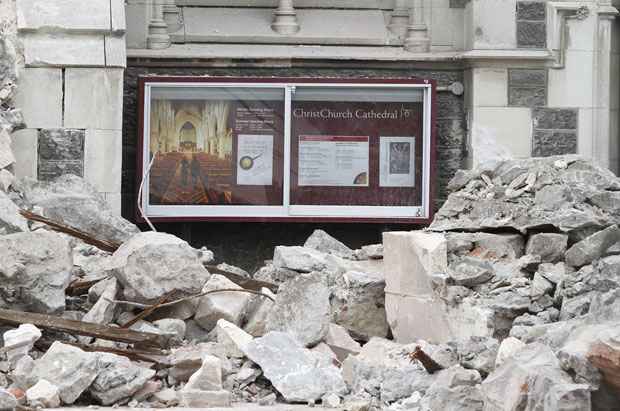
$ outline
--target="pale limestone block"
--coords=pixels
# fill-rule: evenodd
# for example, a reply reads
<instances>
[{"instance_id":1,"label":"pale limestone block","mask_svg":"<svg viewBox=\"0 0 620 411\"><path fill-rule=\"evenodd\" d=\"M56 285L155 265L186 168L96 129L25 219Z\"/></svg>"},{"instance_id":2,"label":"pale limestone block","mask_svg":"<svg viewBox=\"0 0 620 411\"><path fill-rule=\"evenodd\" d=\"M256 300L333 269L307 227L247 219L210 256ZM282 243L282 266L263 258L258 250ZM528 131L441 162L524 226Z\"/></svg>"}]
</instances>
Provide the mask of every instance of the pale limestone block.
<instances>
[{"instance_id":1,"label":"pale limestone block","mask_svg":"<svg viewBox=\"0 0 620 411\"><path fill-rule=\"evenodd\" d=\"M85 180L96 188L97 192L120 193L121 189L122 155L122 132L119 130L99 130L87 129L86 134L85 147L84 176Z\"/></svg>"},{"instance_id":2,"label":"pale limestone block","mask_svg":"<svg viewBox=\"0 0 620 411\"><path fill-rule=\"evenodd\" d=\"M433 291L431 285L431 275L446 272L447 268L447 243L445 238L442 234L419 231L410 232L388 232L383 234L384 254L384 271L386 278L386 292L404 295L431 295Z\"/></svg>"},{"instance_id":3,"label":"pale limestone block","mask_svg":"<svg viewBox=\"0 0 620 411\"><path fill-rule=\"evenodd\" d=\"M592 90L599 87L594 83L595 55L592 51L572 51L568 50L565 55L566 61L566 65L564 69L560 70L548 70L548 106L556 108L569 108L580 107L587 108L594 107L593 94Z\"/></svg>"},{"instance_id":4,"label":"pale limestone block","mask_svg":"<svg viewBox=\"0 0 620 411\"><path fill-rule=\"evenodd\" d=\"M125 33L127 25L126 27L125 5L126 1L122 0L110 0L111 8L111 29L113 33Z\"/></svg>"},{"instance_id":5,"label":"pale limestone block","mask_svg":"<svg viewBox=\"0 0 620 411\"><path fill-rule=\"evenodd\" d=\"M126 44L124 36L117 36L105 35L105 55L106 67L126 67Z\"/></svg>"},{"instance_id":6,"label":"pale limestone block","mask_svg":"<svg viewBox=\"0 0 620 411\"><path fill-rule=\"evenodd\" d=\"M16 161L14 164L15 177L19 179L26 177L37 178L38 140L38 130L34 129L23 129L17 131L12 134L12 141L11 145Z\"/></svg>"},{"instance_id":7,"label":"pale limestone block","mask_svg":"<svg viewBox=\"0 0 620 411\"><path fill-rule=\"evenodd\" d=\"M74 128L87 128L113 130L122 130L123 77L123 70L115 68L100 69L96 68L72 68L65 71L65 127Z\"/></svg>"},{"instance_id":8,"label":"pale limestone block","mask_svg":"<svg viewBox=\"0 0 620 411\"><path fill-rule=\"evenodd\" d=\"M472 134L476 133L483 134L493 138L496 143L508 151L512 157L519 158L531 157L532 121L531 108L521 107L475 107L473 115L473 123ZM474 164L478 163L476 152L473 152ZM476 141L478 136L473 135L472 140Z\"/></svg>"},{"instance_id":9,"label":"pale limestone block","mask_svg":"<svg viewBox=\"0 0 620 411\"><path fill-rule=\"evenodd\" d=\"M473 89L473 102L474 106L491 107L506 107L508 104L508 73L506 68L472 68L474 88Z\"/></svg>"},{"instance_id":10,"label":"pale limestone block","mask_svg":"<svg viewBox=\"0 0 620 411\"><path fill-rule=\"evenodd\" d=\"M580 108L578 111L578 134L577 153L587 159L592 160L594 157L594 149L596 133L594 131L594 120L595 110L591 108Z\"/></svg>"},{"instance_id":11,"label":"pale limestone block","mask_svg":"<svg viewBox=\"0 0 620 411\"><path fill-rule=\"evenodd\" d=\"M149 13L145 3L141 0L129 0L125 8L126 26L132 28L126 32L127 47L133 49L146 49L147 45L146 40L148 35ZM114 15L113 17L113 27L114 25Z\"/></svg>"},{"instance_id":12,"label":"pale limestone block","mask_svg":"<svg viewBox=\"0 0 620 411\"><path fill-rule=\"evenodd\" d=\"M25 61L26 67L47 66L104 66L105 62L104 39L104 35L94 34L39 33L24 33L21 37L23 40Z\"/></svg>"},{"instance_id":13,"label":"pale limestone block","mask_svg":"<svg viewBox=\"0 0 620 411\"><path fill-rule=\"evenodd\" d=\"M517 45L516 34L516 0L496 0L492 1L473 1L468 3L466 12L468 21L466 25L467 46L472 49L515 49Z\"/></svg>"},{"instance_id":14,"label":"pale limestone block","mask_svg":"<svg viewBox=\"0 0 620 411\"><path fill-rule=\"evenodd\" d=\"M110 0L56 0L52 1L48 0L19 0L17 3L17 17L18 29L23 30L55 29L72 30L106 31L110 30Z\"/></svg>"},{"instance_id":15,"label":"pale limestone block","mask_svg":"<svg viewBox=\"0 0 620 411\"><path fill-rule=\"evenodd\" d=\"M29 128L58 128L62 127L62 69L58 68L26 68L19 73L19 86L15 98L15 105L21 109L24 117L25 122Z\"/></svg>"},{"instance_id":16,"label":"pale limestone block","mask_svg":"<svg viewBox=\"0 0 620 411\"><path fill-rule=\"evenodd\" d=\"M119 215L121 214L122 204L122 197L121 193L103 193L104 198L110 207L114 214Z\"/></svg>"},{"instance_id":17,"label":"pale limestone block","mask_svg":"<svg viewBox=\"0 0 620 411\"><path fill-rule=\"evenodd\" d=\"M421 297L407 296L395 294L386 291L385 302L387 318L395 341L399 343L407 343L414 342L420 339L433 343L438 343L450 341L452 337L444 304L438 301L432 296Z\"/></svg>"}]
</instances>

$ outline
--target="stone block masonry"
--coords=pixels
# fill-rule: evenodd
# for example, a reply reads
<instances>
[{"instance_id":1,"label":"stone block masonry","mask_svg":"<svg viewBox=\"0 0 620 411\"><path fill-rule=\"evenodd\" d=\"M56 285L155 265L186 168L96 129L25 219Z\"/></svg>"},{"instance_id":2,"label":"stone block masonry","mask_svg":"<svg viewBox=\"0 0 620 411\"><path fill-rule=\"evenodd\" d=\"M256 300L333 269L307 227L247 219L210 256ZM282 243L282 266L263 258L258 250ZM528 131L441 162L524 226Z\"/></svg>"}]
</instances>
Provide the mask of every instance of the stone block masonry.
<instances>
[{"instance_id":1,"label":"stone block masonry","mask_svg":"<svg viewBox=\"0 0 620 411\"><path fill-rule=\"evenodd\" d=\"M578 121L578 110L572 109L538 108L533 111L533 129L532 155L538 157L543 157L555 155L572 154L577 153Z\"/></svg>"},{"instance_id":2,"label":"stone block masonry","mask_svg":"<svg viewBox=\"0 0 620 411\"><path fill-rule=\"evenodd\" d=\"M519 1L517 4L516 14L517 36L517 46L520 48L546 48L547 44L546 21L546 3L542 1Z\"/></svg>"},{"instance_id":3,"label":"stone block masonry","mask_svg":"<svg viewBox=\"0 0 620 411\"><path fill-rule=\"evenodd\" d=\"M15 101L23 108L27 129L13 135L18 167L16 171L18 177L29 176L45 181L66 173L82 176L103 195L116 212L120 214L122 144L123 72L126 62L124 0L93 0L85 2L80 0L21 0L16 2L18 35L23 44L24 66L19 74L20 85Z\"/></svg>"}]
</instances>

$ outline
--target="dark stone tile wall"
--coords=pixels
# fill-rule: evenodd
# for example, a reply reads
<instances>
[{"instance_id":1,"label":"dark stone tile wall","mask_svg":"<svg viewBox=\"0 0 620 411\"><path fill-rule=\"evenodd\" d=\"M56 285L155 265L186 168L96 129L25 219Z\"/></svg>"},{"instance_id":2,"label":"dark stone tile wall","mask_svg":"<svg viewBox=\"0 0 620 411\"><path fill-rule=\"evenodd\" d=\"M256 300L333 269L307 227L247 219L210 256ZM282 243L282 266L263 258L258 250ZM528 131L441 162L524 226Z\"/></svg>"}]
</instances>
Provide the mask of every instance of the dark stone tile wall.
<instances>
[{"instance_id":1,"label":"dark stone tile wall","mask_svg":"<svg viewBox=\"0 0 620 411\"><path fill-rule=\"evenodd\" d=\"M567 154L575 154L577 150L578 126L578 110L571 109L538 108L533 110L533 124L534 128L533 132L532 151L532 156L542 157Z\"/></svg>"},{"instance_id":2,"label":"dark stone tile wall","mask_svg":"<svg viewBox=\"0 0 620 411\"><path fill-rule=\"evenodd\" d=\"M510 69L508 73L508 101L509 106L522 107L541 107L547 104L547 69Z\"/></svg>"},{"instance_id":3,"label":"dark stone tile wall","mask_svg":"<svg viewBox=\"0 0 620 411\"><path fill-rule=\"evenodd\" d=\"M542 1L517 1L516 16L517 38L517 46L520 48L546 48L546 4Z\"/></svg>"},{"instance_id":4,"label":"dark stone tile wall","mask_svg":"<svg viewBox=\"0 0 620 411\"><path fill-rule=\"evenodd\" d=\"M261 266L264 260L271 258L274 246L282 244L291 245L300 245L315 228L322 228L353 247L380 242L382 231L398 229L412 230L413 226L374 224L335 224L233 223L168 223L156 225L158 229L179 235L198 247L205 245L214 251L218 260L241 266L251 271ZM463 70L414 70L406 68L365 69L345 68L309 68L305 67L277 68L147 68L130 61L125 73L123 129L123 216L135 221L136 173L136 150L138 131L137 81L140 75L178 75L311 77L353 78L410 77L430 78L437 80L439 86L447 86L456 81L463 82ZM438 147L436 209L447 195L445 187L456 171L464 166L467 134L464 107L464 99L449 92L438 92L437 141Z\"/></svg>"},{"instance_id":5,"label":"dark stone tile wall","mask_svg":"<svg viewBox=\"0 0 620 411\"><path fill-rule=\"evenodd\" d=\"M81 177L83 176L85 130L81 129L40 129L38 135L38 179L43 180L50 180L64 174L74 174Z\"/></svg>"}]
</instances>

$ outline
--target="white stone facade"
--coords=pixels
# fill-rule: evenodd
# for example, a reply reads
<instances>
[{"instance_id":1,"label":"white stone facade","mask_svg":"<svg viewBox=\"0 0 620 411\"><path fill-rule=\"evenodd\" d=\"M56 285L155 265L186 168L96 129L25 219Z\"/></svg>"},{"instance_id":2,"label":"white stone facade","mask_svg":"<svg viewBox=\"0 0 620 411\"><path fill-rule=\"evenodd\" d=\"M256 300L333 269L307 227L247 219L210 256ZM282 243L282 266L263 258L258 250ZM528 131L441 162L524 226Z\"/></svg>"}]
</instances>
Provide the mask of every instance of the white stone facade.
<instances>
[{"instance_id":1,"label":"white stone facade","mask_svg":"<svg viewBox=\"0 0 620 411\"><path fill-rule=\"evenodd\" d=\"M124 0L16 0L18 33L23 46L24 64L20 73L16 105L22 109L27 128L13 133L13 147L17 160L15 168L18 177L50 178L66 169L79 174L103 194L115 211L120 212L122 153L123 73L126 62ZM40 151L51 149L40 140L49 134L44 130L57 130L55 143L63 144L63 132L74 136L65 143L74 145L78 140L80 147L72 147L73 157L59 156L53 167L47 164L54 153Z\"/></svg>"},{"instance_id":2,"label":"white stone facade","mask_svg":"<svg viewBox=\"0 0 620 411\"><path fill-rule=\"evenodd\" d=\"M123 72L128 60L206 61L221 67L232 61L248 59L263 61L262 67L281 67L295 60L330 62L331 66L353 63L361 67L378 63L417 67L461 70L464 74L467 156L472 165L492 154L518 157L576 152L618 172L620 168L620 70L620 23L616 21L616 0L564 1L518 0L293 0L294 12L276 12L279 0L256 0L250 8L245 0L15 0L25 65L21 74L17 105L23 108L27 129L14 134L18 175L49 176L65 168L80 173L117 206L120 202L122 164ZM39 131L49 129L72 129L72 139L83 139L82 159L70 159L70 166L41 164ZM274 30L272 23L283 16L300 29L287 32Z\"/></svg>"}]
</instances>

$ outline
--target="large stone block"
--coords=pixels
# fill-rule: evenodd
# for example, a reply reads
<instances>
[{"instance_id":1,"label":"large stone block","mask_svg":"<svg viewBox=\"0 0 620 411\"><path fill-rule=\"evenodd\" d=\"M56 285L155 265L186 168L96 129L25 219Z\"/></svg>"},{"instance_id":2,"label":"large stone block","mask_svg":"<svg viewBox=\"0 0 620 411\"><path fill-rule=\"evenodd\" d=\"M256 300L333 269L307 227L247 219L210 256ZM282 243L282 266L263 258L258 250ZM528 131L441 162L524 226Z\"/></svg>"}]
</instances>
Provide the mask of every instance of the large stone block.
<instances>
[{"instance_id":1,"label":"large stone block","mask_svg":"<svg viewBox=\"0 0 620 411\"><path fill-rule=\"evenodd\" d=\"M126 50L127 48L124 36L105 35L105 59L106 67L119 67L123 68L126 67L127 61Z\"/></svg>"},{"instance_id":2,"label":"large stone block","mask_svg":"<svg viewBox=\"0 0 620 411\"><path fill-rule=\"evenodd\" d=\"M19 75L19 86L15 98L15 103L22 111L26 123L29 128L58 128L62 127L62 95L63 91L62 78L62 68L25 68Z\"/></svg>"},{"instance_id":3,"label":"large stone block","mask_svg":"<svg viewBox=\"0 0 620 411\"><path fill-rule=\"evenodd\" d=\"M386 277L386 292L403 295L432 295L431 278L433 274L447 272L447 242L443 234L418 231L410 232L388 232L383 234L384 252L384 270Z\"/></svg>"},{"instance_id":4,"label":"large stone block","mask_svg":"<svg viewBox=\"0 0 620 411\"><path fill-rule=\"evenodd\" d=\"M90 129L86 131L86 136L84 148L84 176L85 180L96 188L99 192L120 193L121 189L122 157L122 132L119 130L96 130Z\"/></svg>"},{"instance_id":5,"label":"large stone block","mask_svg":"<svg viewBox=\"0 0 620 411\"><path fill-rule=\"evenodd\" d=\"M123 75L123 69L72 68L65 71L65 127L116 130L122 130Z\"/></svg>"},{"instance_id":6,"label":"large stone block","mask_svg":"<svg viewBox=\"0 0 620 411\"><path fill-rule=\"evenodd\" d=\"M104 36L96 34L39 33L24 33L21 37L23 41L25 62L27 67L53 66L63 66L67 67L76 66L105 66L105 51ZM85 92L91 92L96 83L92 83L84 87Z\"/></svg>"},{"instance_id":7,"label":"large stone block","mask_svg":"<svg viewBox=\"0 0 620 411\"><path fill-rule=\"evenodd\" d=\"M37 178L38 148L38 130L34 129L24 129L16 131L12 134L12 140L11 145L16 161L14 164L14 171L16 178L20 179L26 177Z\"/></svg>"},{"instance_id":8,"label":"large stone block","mask_svg":"<svg viewBox=\"0 0 620 411\"><path fill-rule=\"evenodd\" d=\"M110 0L56 0L52 1L46 0L21 0L17 2L17 19L18 29L31 31L36 30L53 28L55 29L85 31L83 30L96 31L110 31L111 17L110 4Z\"/></svg>"}]
</instances>

